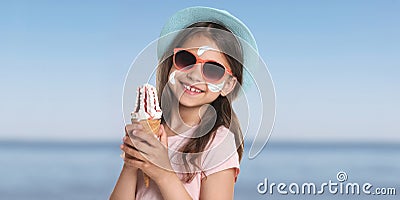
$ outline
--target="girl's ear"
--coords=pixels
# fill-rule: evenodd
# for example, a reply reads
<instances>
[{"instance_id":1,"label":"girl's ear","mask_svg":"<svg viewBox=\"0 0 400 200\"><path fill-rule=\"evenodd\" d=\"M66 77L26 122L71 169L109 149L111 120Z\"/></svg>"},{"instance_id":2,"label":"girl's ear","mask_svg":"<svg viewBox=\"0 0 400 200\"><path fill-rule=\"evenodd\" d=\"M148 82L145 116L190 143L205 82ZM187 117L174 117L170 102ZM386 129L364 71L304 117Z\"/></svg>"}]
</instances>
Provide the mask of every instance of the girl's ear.
<instances>
[{"instance_id":1,"label":"girl's ear","mask_svg":"<svg viewBox=\"0 0 400 200\"><path fill-rule=\"evenodd\" d=\"M230 92L232 92L236 85L237 81L236 77L230 77L225 83L221 91L221 95L223 96L227 96Z\"/></svg>"}]
</instances>

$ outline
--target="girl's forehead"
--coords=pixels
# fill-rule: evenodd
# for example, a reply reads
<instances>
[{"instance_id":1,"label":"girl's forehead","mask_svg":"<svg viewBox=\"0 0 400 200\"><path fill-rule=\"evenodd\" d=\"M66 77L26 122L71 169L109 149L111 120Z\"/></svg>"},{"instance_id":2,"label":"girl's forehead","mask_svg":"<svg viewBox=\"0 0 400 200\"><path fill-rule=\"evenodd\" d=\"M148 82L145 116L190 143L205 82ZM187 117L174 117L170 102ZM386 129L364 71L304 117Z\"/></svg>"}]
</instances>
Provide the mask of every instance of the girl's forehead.
<instances>
[{"instance_id":1,"label":"girl's forehead","mask_svg":"<svg viewBox=\"0 0 400 200\"><path fill-rule=\"evenodd\" d=\"M196 48L204 46L207 46L219 51L221 51L220 50L216 44L213 40L207 37L200 35L195 35L185 41L181 47L184 48Z\"/></svg>"}]
</instances>

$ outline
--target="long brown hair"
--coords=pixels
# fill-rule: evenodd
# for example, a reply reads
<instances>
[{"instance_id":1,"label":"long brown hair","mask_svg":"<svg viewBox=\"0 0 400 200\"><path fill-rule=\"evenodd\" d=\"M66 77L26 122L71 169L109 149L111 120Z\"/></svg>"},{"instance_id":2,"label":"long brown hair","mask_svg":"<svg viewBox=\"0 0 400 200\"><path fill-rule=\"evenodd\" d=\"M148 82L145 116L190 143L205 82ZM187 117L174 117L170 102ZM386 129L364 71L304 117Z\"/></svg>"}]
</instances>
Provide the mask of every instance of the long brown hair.
<instances>
[{"instance_id":1,"label":"long brown hair","mask_svg":"<svg viewBox=\"0 0 400 200\"><path fill-rule=\"evenodd\" d=\"M235 36L227 29L223 26L219 24L210 22L198 22L188 27L182 31L177 35L160 60L157 72L157 88L163 112L163 124L169 116L169 110L174 107L161 99L176 98L167 86L168 80L168 76L173 63L171 54L173 48L180 47L186 40L195 35L199 34L213 40L222 52L229 52L229 54L224 54L231 68L233 75L237 79L237 83L233 91L226 96L220 96L210 104L214 107L216 114L216 121L207 119L210 114L207 110L202 119L194 134L195 134L180 150L182 153L182 158L185 168L190 172L189 163L200 170L200 156L199 152L203 152L207 146L214 138L216 134L216 130L221 126L228 127L234 136L240 163L244 149L243 142L243 137L238 118L232 107L231 102L237 97L243 77L243 53L239 42ZM187 183L192 181L196 173L185 173L182 181ZM200 30L195 27L205 27ZM217 29L221 31L210 31ZM215 119L215 114L211 114ZM203 133L208 130L207 134ZM164 89L168 91L164 93ZM190 159L187 155L191 155Z\"/></svg>"}]
</instances>

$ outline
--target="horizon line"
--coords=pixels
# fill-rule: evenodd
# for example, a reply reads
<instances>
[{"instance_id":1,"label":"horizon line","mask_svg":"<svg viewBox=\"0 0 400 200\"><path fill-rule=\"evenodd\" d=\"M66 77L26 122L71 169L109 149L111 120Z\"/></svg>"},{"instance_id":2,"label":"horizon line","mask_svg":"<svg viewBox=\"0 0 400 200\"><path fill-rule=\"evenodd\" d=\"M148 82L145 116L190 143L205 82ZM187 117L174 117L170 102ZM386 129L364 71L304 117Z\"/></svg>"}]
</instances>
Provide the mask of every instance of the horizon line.
<instances>
[{"instance_id":1,"label":"horizon line","mask_svg":"<svg viewBox=\"0 0 400 200\"><path fill-rule=\"evenodd\" d=\"M380 149L400 149L400 141L363 141L359 142L355 141L268 141L263 150L269 149L270 147L274 148L283 149L294 149L317 148L328 148L359 149L371 148ZM79 149L86 148L112 148L119 149L120 141L67 141L45 140L8 140L0 139L0 149L9 147L12 148L18 147L27 148L70 148L74 147ZM252 145L252 141L245 141L244 143L246 150Z\"/></svg>"}]
</instances>

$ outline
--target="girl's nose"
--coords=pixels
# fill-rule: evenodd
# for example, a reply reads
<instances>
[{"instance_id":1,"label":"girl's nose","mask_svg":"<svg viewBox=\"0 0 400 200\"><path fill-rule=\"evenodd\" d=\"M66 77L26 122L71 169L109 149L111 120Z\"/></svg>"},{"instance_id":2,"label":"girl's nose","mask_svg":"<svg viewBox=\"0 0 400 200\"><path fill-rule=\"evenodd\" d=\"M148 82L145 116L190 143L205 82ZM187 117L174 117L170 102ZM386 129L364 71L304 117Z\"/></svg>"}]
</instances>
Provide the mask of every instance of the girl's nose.
<instances>
[{"instance_id":1,"label":"girl's nose","mask_svg":"<svg viewBox=\"0 0 400 200\"><path fill-rule=\"evenodd\" d=\"M194 65L192 70L188 71L187 76L191 81L196 82L203 82L202 71L201 73L202 63L198 63Z\"/></svg>"}]
</instances>

